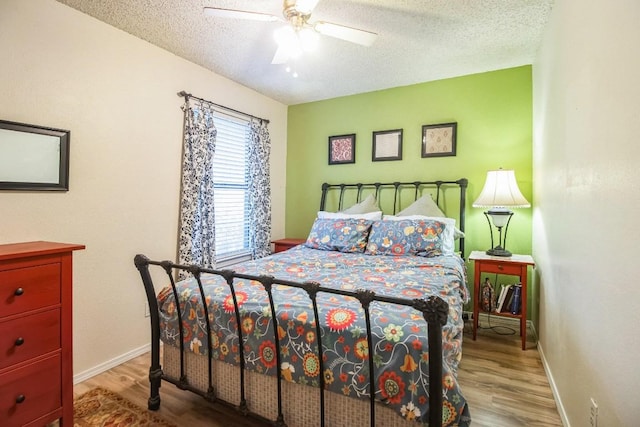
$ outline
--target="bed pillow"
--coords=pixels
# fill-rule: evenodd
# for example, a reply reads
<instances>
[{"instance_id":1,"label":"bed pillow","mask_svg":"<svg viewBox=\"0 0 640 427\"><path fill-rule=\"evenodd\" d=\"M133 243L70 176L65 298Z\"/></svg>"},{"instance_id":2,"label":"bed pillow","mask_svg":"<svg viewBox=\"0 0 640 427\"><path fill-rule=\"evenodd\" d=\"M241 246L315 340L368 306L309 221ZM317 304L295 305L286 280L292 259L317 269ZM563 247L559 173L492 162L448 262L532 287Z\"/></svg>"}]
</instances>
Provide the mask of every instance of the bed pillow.
<instances>
[{"instance_id":1,"label":"bed pillow","mask_svg":"<svg viewBox=\"0 0 640 427\"><path fill-rule=\"evenodd\" d=\"M323 218L317 218L314 223L305 244L306 247L320 250L362 253L365 249L370 230L373 223L371 220L350 218L339 219Z\"/></svg>"},{"instance_id":2,"label":"bed pillow","mask_svg":"<svg viewBox=\"0 0 640 427\"><path fill-rule=\"evenodd\" d=\"M443 222L445 225L445 229L442 236L443 245L442 248L443 254L447 255L455 253L455 230L458 230L455 226L456 222L455 219L444 217L434 217L419 215L409 215L401 217L399 216L384 215L382 220L389 221L416 220L430 220Z\"/></svg>"},{"instance_id":3,"label":"bed pillow","mask_svg":"<svg viewBox=\"0 0 640 427\"><path fill-rule=\"evenodd\" d=\"M350 214L359 214L372 212L379 211L380 209L377 204L377 200L373 194L371 194L359 203L356 204L347 209L340 212Z\"/></svg>"},{"instance_id":4,"label":"bed pillow","mask_svg":"<svg viewBox=\"0 0 640 427\"><path fill-rule=\"evenodd\" d=\"M409 206L396 214L396 216L421 215L425 216L434 217L447 217L438 206L435 202L430 194L426 194L420 198L415 201Z\"/></svg>"},{"instance_id":5,"label":"bed pillow","mask_svg":"<svg viewBox=\"0 0 640 427\"><path fill-rule=\"evenodd\" d=\"M417 200L409 206L396 214L396 216L403 217L407 216L420 215L428 217L446 218L446 216L442 210L438 206L433 199L431 194L426 194ZM457 228L454 223L454 239L458 239L464 237L464 233Z\"/></svg>"},{"instance_id":6,"label":"bed pillow","mask_svg":"<svg viewBox=\"0 0 640 427\"><path fill-rule=\"evenodd\" d=\"M317 214L317 218L324 219L342 219L351 218L371 220L382 220L382 211L378 211L363 213L355 213L351 214L342 212L333 212L319 211Z\"/></svg>"},{"instance_id":7,"label":"bed pillow","mask_svg":"<svg viewBox=\"0 0 640 427\"><path fill-rule=\"evenodd\" d=\"M428 257L439 256L443 254L443 243L445 231L447 227L445 222L435 219L403 219L391 221L375 221L372 225L365 253L371 255L414 255Z\"/></svg>"}]
</instances>

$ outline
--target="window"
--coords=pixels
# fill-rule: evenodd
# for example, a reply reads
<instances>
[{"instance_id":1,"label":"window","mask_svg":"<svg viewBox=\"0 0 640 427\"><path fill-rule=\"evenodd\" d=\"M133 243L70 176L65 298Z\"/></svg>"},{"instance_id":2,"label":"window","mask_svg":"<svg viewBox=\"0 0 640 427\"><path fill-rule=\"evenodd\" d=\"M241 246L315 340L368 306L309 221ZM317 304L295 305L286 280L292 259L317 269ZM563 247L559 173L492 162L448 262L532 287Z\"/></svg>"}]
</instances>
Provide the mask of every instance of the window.
<instances>
[{"instance_id":1,"label":"window","mask_svg":"<svg viewBox=\"0 0 640 427\"><path fill-rule=\"evenodd\" d=\"M215 220L215 244L217 267L221 267L251 258L251 254L249 238L249 223L248 206L249 200L247 160L250 134L249 123L240 119L230 117L216 112L214 118L217 132L215 153L213 163L214 200Z\"/></svg>"}]
</instances>

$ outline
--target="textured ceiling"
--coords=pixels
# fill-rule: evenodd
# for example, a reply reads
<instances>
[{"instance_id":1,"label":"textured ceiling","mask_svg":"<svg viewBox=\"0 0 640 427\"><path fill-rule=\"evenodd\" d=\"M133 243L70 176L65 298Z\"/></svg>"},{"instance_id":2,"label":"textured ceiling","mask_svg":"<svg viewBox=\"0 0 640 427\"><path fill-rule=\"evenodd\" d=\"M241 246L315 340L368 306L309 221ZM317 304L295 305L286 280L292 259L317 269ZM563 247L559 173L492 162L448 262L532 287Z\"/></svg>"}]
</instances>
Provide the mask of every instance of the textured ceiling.
<instances>
[{"instance_id":1,"label":"textured ceiling","mask_svg":"<svg viewBox=\"0 0 640 427\"><path fill-rule=\"evenodd\" d=\"M270 65L277 46L272 33L282 23L249 21L204 16L203 7L208 6L262 12L282 16L282 1L276 0L57 0L72 7L274 99L289 105L517 66L532 63L553 2L547 0L321 0L312 14L311 21L327 21L375 32L380 35L371 47L365 47L322 35L318 51L302 55L297 61L297 78L286 72L283 65Z\"/></svg>"}]
</instances>

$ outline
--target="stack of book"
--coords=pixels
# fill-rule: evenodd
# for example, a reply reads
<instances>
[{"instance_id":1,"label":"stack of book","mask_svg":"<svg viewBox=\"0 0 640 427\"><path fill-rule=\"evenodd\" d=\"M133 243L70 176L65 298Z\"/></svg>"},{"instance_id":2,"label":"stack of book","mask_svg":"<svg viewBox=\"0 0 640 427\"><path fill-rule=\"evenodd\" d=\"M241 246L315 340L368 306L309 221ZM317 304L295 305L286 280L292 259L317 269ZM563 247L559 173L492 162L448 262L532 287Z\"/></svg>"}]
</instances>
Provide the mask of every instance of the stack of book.
<instances>
[{"instance_id":1,"label":"stack of book","mask_svg":"<svg viewBox=\"0 0 640 427\"><path fill-rule=\"evenodd\" d=\"M496 312L501 313L510 313L514 315L520 314L521 310L521 298L522 286L519 284L503 285L500 291L496 305Z\"/></svg>"}]
</instances>

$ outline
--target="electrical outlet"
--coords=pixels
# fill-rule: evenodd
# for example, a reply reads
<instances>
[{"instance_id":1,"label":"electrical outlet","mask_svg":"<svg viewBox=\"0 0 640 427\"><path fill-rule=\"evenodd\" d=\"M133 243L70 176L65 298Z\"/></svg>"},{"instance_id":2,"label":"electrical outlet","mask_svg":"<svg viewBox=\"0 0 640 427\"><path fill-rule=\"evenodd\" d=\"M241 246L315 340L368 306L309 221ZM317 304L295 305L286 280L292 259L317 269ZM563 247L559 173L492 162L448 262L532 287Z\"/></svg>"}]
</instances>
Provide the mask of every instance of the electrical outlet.
<instances>
[{"instance_id":1,"label":"electrical outlet","mask_svg":"<svg viewBox=\"0 0 640 427\"><path fill-rule=\"evenodd\" d=\"M590 398L590 427L597 427L597 423L598 407L596 402L594 398Z\"/></svg>"},{"instance_id":2,"label":"electrical outlet","mask_svg":"<svg viewBox=\"0 0 640 427\"><path fill-rule=\"evenodd\" d=\"M147 301L145 301L144 304L144 310L145 316L146 318L150 317L150 310L149 305Z\"/></svg>"}]
</instances>

